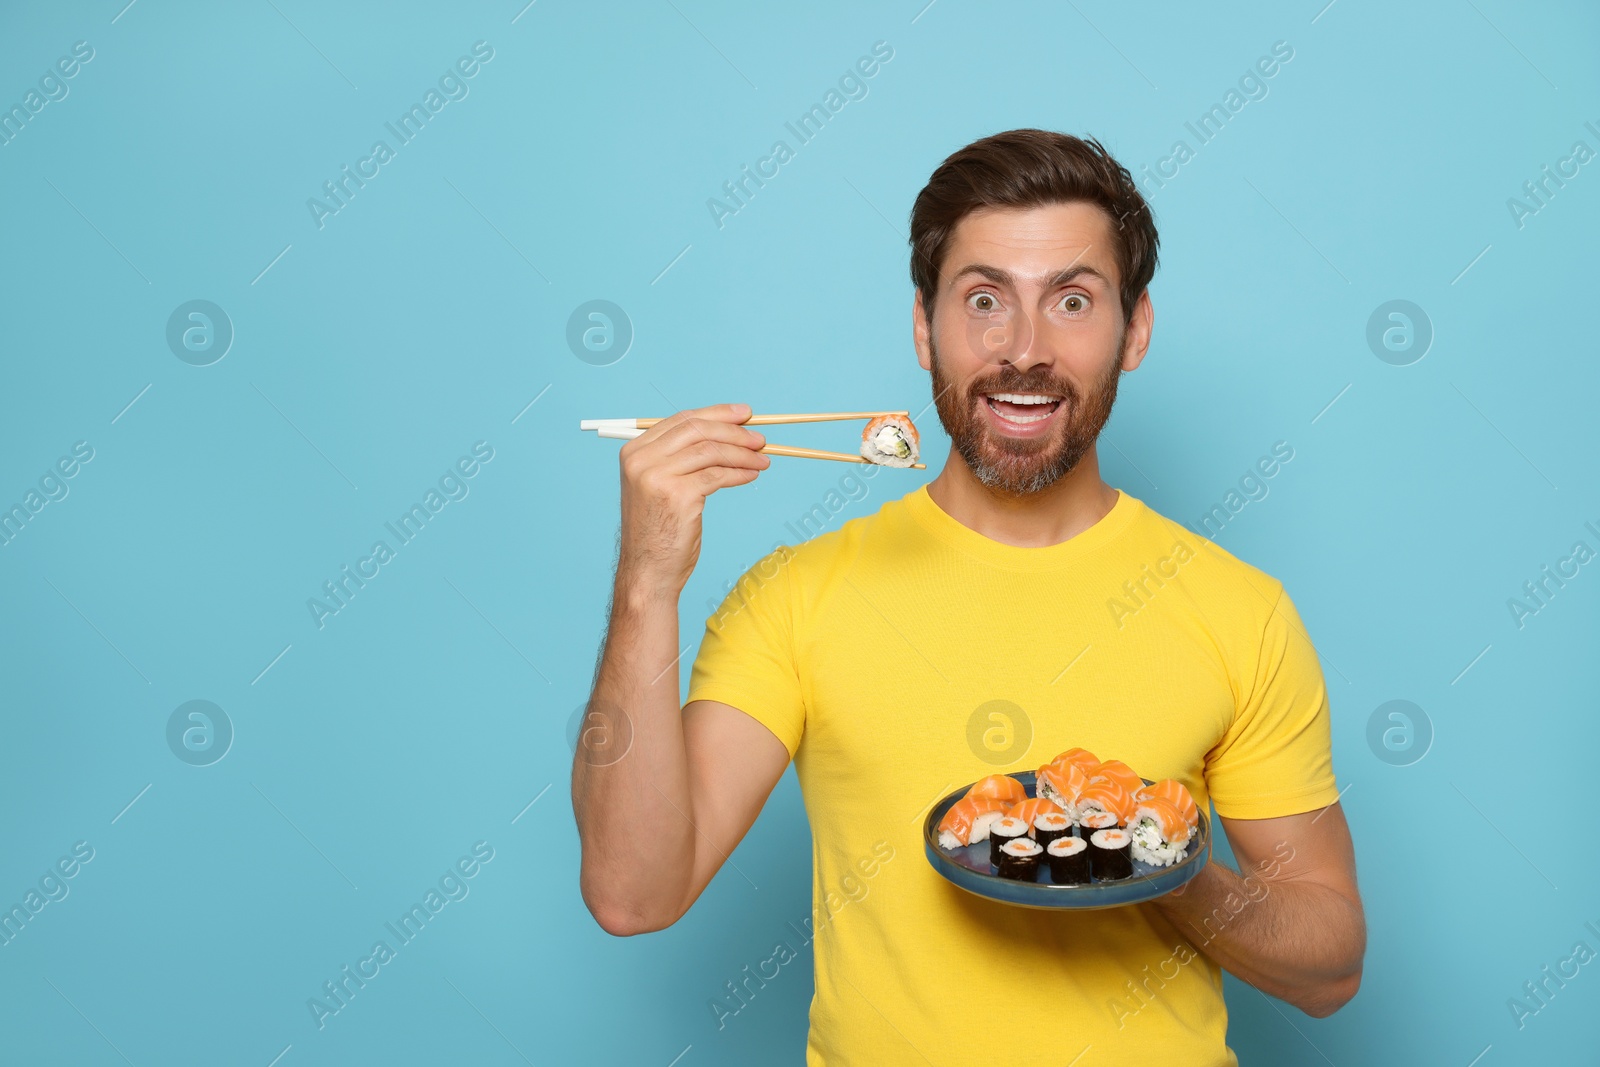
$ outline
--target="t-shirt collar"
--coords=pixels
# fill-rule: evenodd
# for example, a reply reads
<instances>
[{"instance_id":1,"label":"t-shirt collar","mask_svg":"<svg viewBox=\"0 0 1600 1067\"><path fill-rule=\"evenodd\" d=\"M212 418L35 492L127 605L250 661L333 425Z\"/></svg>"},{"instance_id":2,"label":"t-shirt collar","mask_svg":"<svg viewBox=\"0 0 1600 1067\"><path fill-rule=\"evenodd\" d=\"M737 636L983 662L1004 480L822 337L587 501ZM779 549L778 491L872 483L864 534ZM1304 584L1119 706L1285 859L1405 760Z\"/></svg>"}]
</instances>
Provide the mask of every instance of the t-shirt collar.
<instances>
[{"instance_id":1,"label":"t-shirt collar","mask_svg":"<svg viewBox=\"0 0 1600 1067\"><path fill-rule=\"evenodd\" d=\"M1043 547L1028 547L1009 545L992 539L969 528L947 513L931 498L925 485L904 497L908 513L916 523L950 546L979 559L998 566L1021 570L1051 569L1071 565L1112 541L1126 528L1144 506L1140 500L1117 488L1117 501L1108 512L1087 529L1063 542Z\"/></svg>"}]
</instances>

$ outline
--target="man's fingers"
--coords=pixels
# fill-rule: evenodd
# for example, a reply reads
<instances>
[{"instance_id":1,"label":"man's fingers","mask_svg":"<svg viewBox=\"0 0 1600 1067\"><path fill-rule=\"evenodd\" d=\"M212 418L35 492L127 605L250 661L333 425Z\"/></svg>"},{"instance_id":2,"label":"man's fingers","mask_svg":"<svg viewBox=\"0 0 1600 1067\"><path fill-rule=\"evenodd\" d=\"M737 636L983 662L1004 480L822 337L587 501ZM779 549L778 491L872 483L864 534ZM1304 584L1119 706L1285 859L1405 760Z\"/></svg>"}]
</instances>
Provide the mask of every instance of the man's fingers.
<instances>
[{"instance_id":1,"label":"man's fingers","mask_svg":"<svg viewBox=\"0 0 1600 1067\"><path fill-rule=\"evenodd\" d=\"M671 474L688 475L707 468L723 467L762 470L770 465L770 457L746 446L708 440L701 440L686 445L676 451L662 463L661 469Z\"/></svg>"},{"instance_id":2,"label":"man's fingers","mask_svg":"<svg viewBox=\"0 0 1600 1067\"><path fill-rule=\"evenodd\" d=\"M729 403L698 409L704 417L718 421L723 421L736 424L741 423L750 417L752 413L749 405L741 403Z\"/></svg>"},{"instance_id":3,"label":"man's fingers","mask_svg":"<svg viewBox=\"0 0 1600 1067\"><path fill-rule=\"evenodd\" d=\"M760 472L758 468L706 467L693 476L701 492L708 496L719 489L745 484L754 481Z\"/></svg>"},{"instance_id":4,"label":"man's fingers","mask_svg":"<svg viewBox=\"0 0 1600 1067\"><path fill-rule=\"evenodd\" d=\"M764 435L731 422L701 419L692 419L671 424L663 423L647 431L632 443L638 445L633 451L662 455L669 455L689 446L705 441L730 444L753 450L762 447L766 442Z\"/></svg>"},{"instance_id":5,"label":"man's fingers","mask_svg":"<svg viewBox=\"0 0 1600 1067\"><path fill-rule=\"evenodd\" d=\"M654 483L664 489L674 478L692 478L694 489L708 494L723 485L700 481L700 473L711 468L756 472L770 466L770 459L758 451L766 442L765 436L738 424L750 414L748 406L728 404L682 412L654 426L623 446L621 456L624 479ZM755 477L753 473L726 484L741 484Z\"/></svg>"},{"instance_id":6,"label":"man's fingers","mask_svg":"<svg viewBox=\"0 0 1600 1067\"><path fill-rule=\"evenodd\" d=\"M749 405L742 404L721 404L680 411L657 424L657 428L675 426L690 420L702 420L734 425L741 423L752 415Z\"/></svg>"},{"instance_id":7,"label":"man's fingers","mask_svg":"<svg viewBox=\"0 0 1600 1067\"><path fill-rule=\"evenodd\" d=\"M739 448L752 454L766 443L764 436L732 423L704 420L684 421L671 425L662 423L623 445L620 455L624 476L637 477L652 469L661 469L671 473L706 465L703 461L686 468L682 466L679 455L684 449L710 442Z\"/></svg>"}]
</instances>

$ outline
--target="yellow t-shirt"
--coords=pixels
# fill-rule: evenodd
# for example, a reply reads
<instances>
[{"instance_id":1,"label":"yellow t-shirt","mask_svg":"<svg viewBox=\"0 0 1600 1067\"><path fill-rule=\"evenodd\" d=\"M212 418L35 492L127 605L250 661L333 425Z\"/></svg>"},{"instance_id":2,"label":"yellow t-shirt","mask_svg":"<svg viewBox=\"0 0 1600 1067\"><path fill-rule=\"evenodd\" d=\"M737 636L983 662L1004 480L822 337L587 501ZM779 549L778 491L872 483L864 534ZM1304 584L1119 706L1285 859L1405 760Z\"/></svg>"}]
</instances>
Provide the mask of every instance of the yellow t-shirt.
<instances>
[{"instance_id":1,"label":"yellow t-shirt","mask_svg":"<svg viewBox=\"0 0 1600 1067\"><path fill-rule=\"evenodd\" d=\"M795 937L814 940L815 972L807 1064L862 1065L1069 1062L1087 1046L1079 1067L1135 1062L1231 1066L1220 970L1150 904L1073 914L987 902L944 881L923 855L922 818L940 796L992 772L1034 769L1072 745L1126 762L1147 779L1175 778L1229 819L1269 818L1314 810L1338 798L1331 764L1328 701L1316 653L1282 584L1123 493L1106 517L1068 541L1039 549L998 544L955 521L921 489L796 548L779 551L751 569L708 623L687 696L734 705L770 728L793 756L813 834L813 922Z\"/></svg>"}]
</instances>

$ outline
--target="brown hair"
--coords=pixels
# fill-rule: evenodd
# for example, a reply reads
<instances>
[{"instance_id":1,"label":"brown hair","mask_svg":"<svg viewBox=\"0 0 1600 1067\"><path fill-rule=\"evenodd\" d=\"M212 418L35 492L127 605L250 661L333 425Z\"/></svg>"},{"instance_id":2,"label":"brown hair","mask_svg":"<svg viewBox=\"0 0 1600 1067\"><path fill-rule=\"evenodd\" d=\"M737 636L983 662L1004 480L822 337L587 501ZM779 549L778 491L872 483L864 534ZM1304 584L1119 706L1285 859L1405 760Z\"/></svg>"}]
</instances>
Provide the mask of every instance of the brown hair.
<instances>
[{"instance_id":1,"label":"brown hair","mask_svg":"<svg viewBox=\"0 0 1600 1067\"><path fill-rule=\"evenodd\" d=\"M1113 222L1120 287L1119 295L1125 322L1131 319L1135 303L1152 279L1157 266L1159 238L1152 214L1129 172L1096 140L1032 128L1006 131L973 142L943 160L916 198L911 214L911 278L921 293L925 312L931 321L939 274L957 224L971 212L988 207L1028 207L1057 202L1089 202L1102 208Z\"/></svg>"}]
</instances>

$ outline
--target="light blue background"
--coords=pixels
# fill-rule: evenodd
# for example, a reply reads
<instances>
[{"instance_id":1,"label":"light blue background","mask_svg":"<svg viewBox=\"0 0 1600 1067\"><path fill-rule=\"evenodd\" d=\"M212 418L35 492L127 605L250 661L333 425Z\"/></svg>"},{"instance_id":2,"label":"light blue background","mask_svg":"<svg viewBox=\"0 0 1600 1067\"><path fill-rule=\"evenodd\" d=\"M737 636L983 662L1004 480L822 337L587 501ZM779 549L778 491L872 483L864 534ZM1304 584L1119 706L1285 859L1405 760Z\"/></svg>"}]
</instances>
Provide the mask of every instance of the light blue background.
<instances>
[{"instance_id":1,"label":"light blue background","mask_svg":"<svg viewBox=\"0 0 1600 1067\"><path fill-rule=\"evenodd\" d=\"M587 689L603 620L616 521L616 443L579 437L575 422L739 398L764 411L923 406L929 388L911 353L905 224L913 196L942 157L978 136L1030 124L1100 137L1132 170L1153 163L1279 39L1295 56L1151 201L1164 239L1151 356L1125 383L1102 457L1105 477L1168 515L1192 524L1280 439L1296 456L1217 541L1285 582L1322 654L1333 703L1335 760L1358 850L1371 939L1361 994L1334 1018L1317 1022L1229 980L1230 1040L1246 1064L1570 1063L1592 1045L1600 966L1588 965L1519 1031L1506 1002L1600 923L1587 788L1594 774L1598 566L1589 565L1519 630L1505 602L1599 524L1592 305L1600 164L1589 164L1519 229L1506 202L1600 123L1593 7L1472 2L1192 5L717 3L407 5L108 3L11 6L0 17L0 103L9 108L79 39L96 55L0 154L4 422L0 424L0 505L9 507L81 439L96 455L0 554L5 620L0 904L10 906L80 839L96 856L0 953L0 1029L6 1062L53 1064L633 1063L682 1066L798 1061L805 1037L810 950L719 1033L707 1002L810 911L807 824L790 774L734 858L759 888L726 869L682 923L660 935L617 941L600 932L580 903L565 728ZM758 484L712 501L701 563L682 601L685 639L698 639L706 603L838 483L839 469L780 459ZM469 887L319 1032L305 1004L480 839L496 850ZM495 459L322 630L305 605L480 439ZM881 39L895 55L827 128L719 230L705 204ZM305 206L480 39L495 58L321 230ZM237 333L220 363L191 367L165 346L167 316L192 298L222 305ZM1366 347L1367 316L1391 298L1421 304L1437 335L1420 363L1392 367ZM237 732L225 759L194 768L167 749L167 717L191 698L219 703ZM593 367L566 347L567 316L591 298L621 304L637 334L621 362ZM1368 715L1391 698L1418 703L1437 734L1421 762L1392 767L1368 749ZM835 521L868 513L928 475L887 471ZM794 443L849 447L836 427L785 434ZM922 420L935 468L945 448L932 416Z\"/></svg>"}]
</instances>

